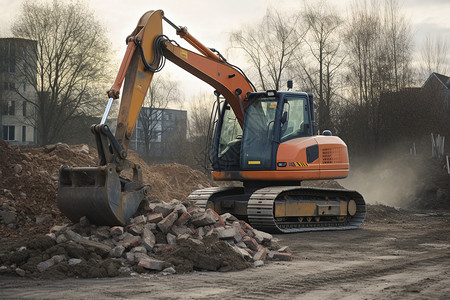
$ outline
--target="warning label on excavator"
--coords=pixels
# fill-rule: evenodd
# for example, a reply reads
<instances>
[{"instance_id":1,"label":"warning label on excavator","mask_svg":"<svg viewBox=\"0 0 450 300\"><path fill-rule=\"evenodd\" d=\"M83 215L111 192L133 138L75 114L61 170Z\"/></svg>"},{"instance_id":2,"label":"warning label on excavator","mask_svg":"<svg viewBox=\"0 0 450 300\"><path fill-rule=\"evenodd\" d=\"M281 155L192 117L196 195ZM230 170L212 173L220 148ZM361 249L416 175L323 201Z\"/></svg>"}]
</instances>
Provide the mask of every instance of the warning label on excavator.
<instances>
[{"instance_id":1,"label":"warning label on excavator","mask_svg":"<svg viewBox=\"0 0 450 300\"><path fill-rule=\"evenodd\" d=\"M260 163L260 161L248 161L248 164L251 165L259 165Z\"/></svg>"},{"instance_id":2,"label":"warning label on excavator","mask_svg":"<svg viewBox=\"0 0 450 300\"><path fill-rule=\"evenodd\" d=\"M309 165L307 163L299 162L289 162L289 166L292 167L308 167Z\"/></svg>"},{"instance_id":3,"label":"warning label on excavator","mask_svg":"<svg viewBox=\"0 0 450 300\"><path fill-rule=\"evenodd\" d=\"M180 52L180 56L181 56L186 59L188 58L188 52L185 50L181 49Z\"/></svg>"}]
</instances>

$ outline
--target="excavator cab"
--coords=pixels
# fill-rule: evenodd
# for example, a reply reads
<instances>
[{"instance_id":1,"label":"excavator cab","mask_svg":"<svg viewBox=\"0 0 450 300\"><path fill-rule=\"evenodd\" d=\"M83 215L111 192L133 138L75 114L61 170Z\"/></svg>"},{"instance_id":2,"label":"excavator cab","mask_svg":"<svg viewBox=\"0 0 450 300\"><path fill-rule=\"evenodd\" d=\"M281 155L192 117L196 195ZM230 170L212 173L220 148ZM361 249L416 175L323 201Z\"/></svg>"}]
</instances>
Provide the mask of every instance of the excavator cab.
<instances>
[{"instance_id":1,"label":"excavator cab","mask_svg":"<svg viewBox=\"0 0 450 300\"><path fill-rule=\"evenodd\" d=\"M283 142L296 138L314 135L314 110L312 94L298 92L286 92L268 91L249 93L246 100L247 106L243 129L239 126L238 121L228 103L224 102L214 137L213 158L213 169L218 171L259 170L275 170L278 145Z\"/></svg>"}]
</instances>

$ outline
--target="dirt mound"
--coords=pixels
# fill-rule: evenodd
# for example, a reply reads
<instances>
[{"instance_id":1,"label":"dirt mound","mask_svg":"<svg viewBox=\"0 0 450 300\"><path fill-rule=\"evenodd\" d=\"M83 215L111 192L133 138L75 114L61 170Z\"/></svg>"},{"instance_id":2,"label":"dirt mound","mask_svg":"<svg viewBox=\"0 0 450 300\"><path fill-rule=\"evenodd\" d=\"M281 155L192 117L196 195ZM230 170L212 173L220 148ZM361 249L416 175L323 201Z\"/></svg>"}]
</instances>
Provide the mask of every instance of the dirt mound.
<instances>
[{"instance_id":1,"label":"dirt mound","mask_svg":"<svg viewBox=\"0 0 450 300\"><path fill-rule=\"evenodd\" d=\"M56 206L56 199L58 172L61 165L79 166L94 165L96 160L96 151L84 145L79 145L70 147L64 144L56 144L40 148L18 147L12 147L2 140L0 140L0 236L8 237L33 234L39 232L46 232L51 225L57 222L67 222L66 218L60 213Z\"/></svg>"},{"instance_id":2,"label":"dirt mound","mask_svg":"<svg viewBox=\"0 0 450 300\"><path fill-rule=\"evenodd\" d=\"M60 143L43 147L13 147L0 139L0 237L17 237L47 232L48 228L56 224L69 223L68 219L57 209L56 200L59 168L63 165L74 167L81 166L97 166L97 151L85 145L69 145ZM185 166L177 164L169 164L148 166L136 153L130 151L130 160L141 165L143 173L144 182L150 184L152 188L150 195L152 199L167 201L174 199L183 200L195 189L211 186L212 182L202 173Z\"/></svg>"},{"instance_id":3,"label":"dirt mound","mask_svg":"<svg viewBox=\"0 0 450 300\"><path fill-rule=\"evenodd\" d=\"M193 191L199 189L212 186L213 182L203 173L197 170L194 170L187 166L174 163L175 164L163 164L147 165L137 153L130 150L128 158L135 163L140 165L142 169L144 183L148 183L151 185L150 198L167 202L171 201L175 199L182 201Z\"/></svg>"}]
</instances>

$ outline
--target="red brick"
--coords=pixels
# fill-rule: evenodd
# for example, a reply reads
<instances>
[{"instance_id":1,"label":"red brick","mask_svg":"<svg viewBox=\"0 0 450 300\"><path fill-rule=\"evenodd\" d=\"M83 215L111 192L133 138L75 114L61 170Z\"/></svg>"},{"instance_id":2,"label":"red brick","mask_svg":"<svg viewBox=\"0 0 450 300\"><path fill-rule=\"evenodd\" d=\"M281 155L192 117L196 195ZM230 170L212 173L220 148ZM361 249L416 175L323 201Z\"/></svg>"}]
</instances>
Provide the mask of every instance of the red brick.
<instances>
[{"instance_id":1,"label":"red brick","mask_svg":"<svg viewBox=\"0 0 450 300\"><path fill-rule=\"evenodd\" d=\"M188 212L184 212L178 219L174 224L174 225L179 226L186 224L191 218L191 214Z\"/></svg>"},{"instance_id":2,"label":"red brick","mask_svg":"<svg viewBox=\"0 0 450 300\"><path fill-rule=\"evenodd\" d=\"M253 257L254 262L255 261L260 260L265 260L266 255L267 253L267 249L263 247L260 247L257 252Z\"/></svg>"},{"instance_id":3,"label":"red brick","mask_svg":"<svg viewBox=\"0 0 450 300\"><path fill-rule=\"evenodd\" d=\"M247 247L254 251L258 251L258 246L259 246L255 239L251 238L245 238L244 240L243 238L243 242L247 245Z\"/></svg>"}]
</instances>

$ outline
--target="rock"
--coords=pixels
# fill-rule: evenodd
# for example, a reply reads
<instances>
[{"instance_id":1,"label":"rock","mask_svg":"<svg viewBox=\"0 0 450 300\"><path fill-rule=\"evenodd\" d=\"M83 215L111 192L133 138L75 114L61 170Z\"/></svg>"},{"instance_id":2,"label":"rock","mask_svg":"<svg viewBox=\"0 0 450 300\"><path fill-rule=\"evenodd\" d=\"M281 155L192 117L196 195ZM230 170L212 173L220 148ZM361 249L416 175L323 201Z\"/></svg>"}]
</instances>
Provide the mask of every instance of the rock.
<instances>
[{"instance_id":1,"label":"rock","mask_svg":"<svg viewBox=\"0 0 450 300\"><path fill-rule=\"evenodd\" d=\"M131 252L126 252L125 255L127 261L130 262L134 262L135 260L135 254Z\"/></svg>"},{"instance_id":2,"label":"rock","mask_svg":"<svg viewBox=\"0 0 450 300\"><path fill-rule=\"evenodd\" d=\"M68 264L70 265L74 265L78 264L82 262L82 260L77 258L72 258L68 260Z\"/></svg>"},{"instance_id":3,"label":"rock","mask_svg":"<svg viewBox=\"0 0 450 300\"><path fill-rule=\"evenodd\" d=\"M112 247L103 243L90 240L81 239L78 243L85 247L92 248L100 255L103 256L107 255L111 251Z\"/></svg>"},{"instance_id":4,"label":"rock","mask_svg":"<svg viewBox=\"0 0 450 300\"><path fill-rule=\"evenodd\" d=\"M115 236L119 236L123 234L124 232L124 228L121 226L113 226L115 227L111 227L110 232L111 235L115 237Z\"/></svg>"},{"instance_id":5,"label":"rock","mask_svg":"<svg viewBox=\"0 0 450 300\"><path fill-rule=\"evenodd\" d=\"M236 234L235 230L233 228L229 228L228 229L218 230L217 232L220 240L221 239L233 239Z\"/></svg>"},{"instance_id":6,"label":"rock","mask_svg":"<svg viewBox=\"0 0 450 300\"><path fill-rule=\"evenodd\" d=\"M52 216L48 214L45 214L41 215L37 215L35 218L36 225L37 224L42 224L48 222L52 220Z\"/></svg>"},{"instance_id":7,"label":"rock","mask_svg":"<svg viewBox=\"0 0 450 300\"><path fill-rule=\"evenodd\" d=\"M142 234L144 229L144 227L143 223L139 223L141 224L133 224L128 228L128 232L129 232L134 235L138 236Z\"/></svg>"},{"instance_id":8,"label":"rock","mask_svg":"<svg viewBox=\"0 0 450 300\"><path fill-rule=\"evenodd\" d=\"M16 268L15 270L16 274L22 277L24 277L26 273L25 272L24 270L20 268Z\"/></svg>"},{"instance_id":9,"label":"rock","mask_svg":"<svg viewBox=\"0 0 450 300\"><path fill-rule=\"evenodd\" d=\"M64 243L68 241L67 237L63 234L61 234L57 236L56 240L57 244L59 244Z\"/></svg>"},{"instance_id":10,"label":"rock","mask_svg":"<svg viewBox=\"0 0 450 300\"><path fill-rule=\"evenodd\" d=\"M147 254L147 249L143 246L136 246L138 247L134 247L131 251L133 253L142 253Z\"/></svg>"},{"instance_id":11,"label":"rock","mask_svg":"<svg viewBox=\"0 0 450 300\"><path fill-rule=\"evenodd\" d=\"M258 244L256 240L252 238L247 238L243 239L243 241L247 246L249 248L254 251L258 251Z\"/></svg>"},{"instance_id":12,"label":"rock","mask_svg":"<svg viewBox=\"0 0 450 300\"><path fill-rule=\"evenodd\" d=\"M15 164L14 167L14 171L16 174L20 174L21 173L23 168L21 164Z\"/></svg>"},{"instance_id":13,"label":"rock","mask_svg":"<svg viewBox=\"0 0 450 300\"><path fill-rule=\"evenodd\" d=\"M258 243L270 243L270 242L272 239L273 238L271 234L257 230L258 229L253 229L254 235L255 233L255 238Z\"/></svg>"},{"instance_id":14,"label":"rock","mask_svg":"<svg viewBox=\"0 0 450 300\"><path fill-rule=\"evenodd\" d=\"M191 218L192 217L190 213L186 211L187 212L182 213L182 214L174 224L174 225L179 226L185 225Z\"/></svg>"},{"instance_id":15,"label":"rock","mask_svg":"<svg viewBox=\"0 0 450 300\"><path fill-rule=\"evenodd\" d=\"M121 257L125 250L125 247L124 247L120 245L117 246L111 249L111 251L109 253L110 256L116 258L117 258Z\"/></svg>"},{"instance_id":16,"label":"rock","mask_svg":"<svg viewBox=\"0 0 450 300\"><path fill-rule=\"evenodd\" d=\"M141 238L142 237L133 235L127 232L123 235L122 245L126 248L139 246L141 243Z\"/></svg>"},{"instance_id":17,"label":"rock","mask_svg":"<svg viewBox=\"0 0 450 300\"><path fill-rule=\"evenodd\" d=\"M139 261L138 265L147 269L160 271L164 269L165 263L166 262L154 259L148 258L150 259L143 259Z\"/></svg>"},{"instance_id":18,"label":"rock","mask_svg":"<svg viewBox=\"0 0 450 300\"><path fill-rule=\"evenodd\" d=\"M15 212L11 211L0 211L0 218L2 219L2 223L5 224L15 224L17 221L17 216Z\"/></svg>"},{"instance_id":19,"label":"rock","mask_svg":"<svg viewBox=\"0 0 450 300\"><path fill-rule=\"evenodd\" d=\"M259 246L259 248L257 252L253 257L253 259L254 261L263 260L265 259L267 253L267 249L261 246Z\"/></svg>"},{"instance_id":20,"label":"rock","mask_svg":"<svg viewBox=\"0 0 450 300\"><path fill-rule=\"evenodd\" d=\"M130 220L130 223L133 224L143 224L147 221L147 217L143 215L139 215L141 216L138 216Z\"/></svg>"},{"instance_id":21,"label":"rock","mask_svg":"<svg viewBox=\"0 0 450 300\"><path fill-rule=\"evenodd\" d=\"M182 234L187 234L192 235L192 231L186 226L182 225L183 226L172 226L171 231L175 236L184 235Z\"/></svg>"},{"instance_id":22,"label":"rock","mask_svg":"<svg viewBox=\"0 0 450 300\"><path fill-rule=\"evenodd\" d=\"M203 213L197 215L191 219L191 223L195 226L198 227L215 224L217 220L217 218L216 214L214 214L210 208Z\"/></svg>"},{"instance_id":23,"label":"rock","mask_svg":"<svg viewBox=\"0 0 450 300\"><path fill-rule=\"evenodd\" d=\"M67 239L78 243L79 242L83 239L81 235L69 229L64 233Z\"/></svg>"},{"instance_id":24,"label":"rock","mask_svg":"<svg viewBox=\"0 0 450 300\"><path fill-rule=\"evenodd\" d=\"M132 254L134 254L134 262L137 263L142 260L147 260L152 259L146 254L137 252Z\"/></svg>"},{"instance_id":25,"label":"rock","mask_svg":"<svg viewBox=\"0 0 450 300\"><path fill-rule=\"evenodd\" d=\"M50 258L50 259L47 260L42 262L37 265L37 269L41 272L43 272L55 264L54 260Z\"/></svg>"},{"instance_id":26,"label":"rock","mask_svg":"<svg viewBox=\"0 0 450 300\"><path fill-rule=\"evenodd\" d=\"M173 210L174 206L170 204L163 202L159 202L161 203L156 203L156 204L153 209L153 213L161 213L163 216L163 218L167 217L169 214L173 212Z\"/></svg>"},{"instance_id":27,"label":"rock","mask_svg":"<svg viewBox=\"0 0 450 300\"><path fill-rule=\"evenodd\" d=\"M81 147L80 152L88 155L89 153L89 146L85 144L84 143Z\"/></svg>"},{"instance_id":28,"label":"rock","mask_svg":"<svg viewBox=\"0 0 450 300\"><path fill-rule=\"evenodd\" d=\"M51 227L50 232L51 233L59 234L65 232L67 229L67 225L57 226L58 225Z\"/></svg>"},{"instance_id":29,"label":"rock","mask_svg":"<svg viewBox=\"0 0 450 300\"><path fill-rule=\"evenodd\" d=\"M293 260L292 259L292 255L291 253L281 252L274 251L270 251L268 255L268 257L274 260L289 261Z\"/></svg>"},{"instance_id":30,"label":"rock","mask_svg":"<svg viewBox=\"0 0 450 300\"><path fill-rule=\"evenodd\" d=\"M254 266L257 267L263 266L264 264L265 263L261 260L258 260L254 262Z\"/></svg>"},{"instance_id":31,"label":"rock","mask_svg":"<svg viewBox=\"0 0 450 300\"><path fill-rule=\"evenodd\" d=\"M174 246L177 244L176 241L177 237L174 235L170 233L167 233L166 238L168 244Z\"/></svg>"},{"instance_id":32,"label":"rock","mask_svg":"<svg viewBox=\"0 0 450 300\"><path fill-rule=\"evenodd\" d=\"M147 219L149 223L157 223L163 219L164 218L162 213L152 213L147 215Z\"/></svg>"},{"instance_id":33,"label":"rock","mask_svg":"<svg viewBox=\"0 0 450 300\"><path fill-rule=\"evenodd\" d=\"M173 211L173 212L167 215L167 217L166 217L158 223L157 224L158 228L164 233L168 233L170 230L170 229L178 217L178 213L175 211Z\"/></svg>"},{"instance_id":34,"label":"rock","mask_svg":"<svg viewBox=\"0 0 450 300\"><path fill-rule=\"evenodd\" d=\"M241 248L236 246L232 246L233 250L240 254L241 256L242 254L242 257L248 261L252 259L252 256L245 250Z\"/></svg>"},{"instance_id":35,"label":"rock","mask_svg":"<svg viewBox=\"0 0 450 300\"><path fill-rule=\"evenodd\" d=\"M167 267L169 268L164 268L166 269L162 270L163 275L171 275L176 273L176 270L172 267Z\"/></svg>"}]
</instances>

